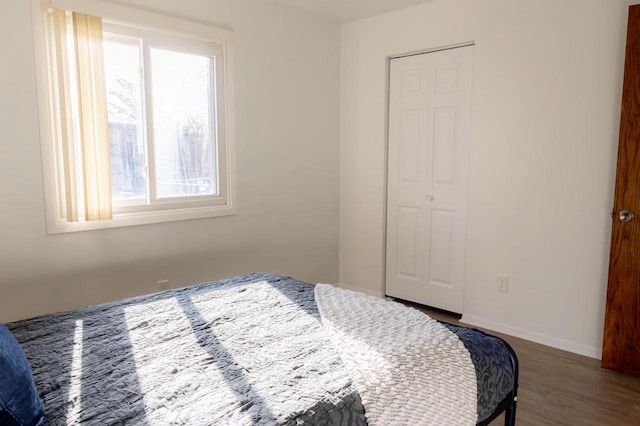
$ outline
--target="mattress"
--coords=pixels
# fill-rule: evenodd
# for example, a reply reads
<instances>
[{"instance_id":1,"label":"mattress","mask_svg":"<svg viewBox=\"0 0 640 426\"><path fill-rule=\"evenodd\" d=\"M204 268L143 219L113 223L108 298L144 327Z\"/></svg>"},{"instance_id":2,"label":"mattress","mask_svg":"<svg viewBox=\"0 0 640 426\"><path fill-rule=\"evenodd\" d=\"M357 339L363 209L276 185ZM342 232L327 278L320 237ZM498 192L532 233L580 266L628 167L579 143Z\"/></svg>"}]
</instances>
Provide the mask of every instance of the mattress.
<instances>
[{"instance_id":1,"label":"mattress","mask_svg":"<svg viewBox=\"0 0 640 426\"><path fill-rule=\"evenodd\" d=\"M232 278L6 324L25 352L44 408L48 425L88 424L269 425L366 425L366 411L348 370L323 326L314 295L314 286L286 277L265 273L257 273ZM447 325L469 351L476 373L478 422L487 419L514 388L515 373L504 345L499 339L474 330Z\"/></svg>"}]
</instances>

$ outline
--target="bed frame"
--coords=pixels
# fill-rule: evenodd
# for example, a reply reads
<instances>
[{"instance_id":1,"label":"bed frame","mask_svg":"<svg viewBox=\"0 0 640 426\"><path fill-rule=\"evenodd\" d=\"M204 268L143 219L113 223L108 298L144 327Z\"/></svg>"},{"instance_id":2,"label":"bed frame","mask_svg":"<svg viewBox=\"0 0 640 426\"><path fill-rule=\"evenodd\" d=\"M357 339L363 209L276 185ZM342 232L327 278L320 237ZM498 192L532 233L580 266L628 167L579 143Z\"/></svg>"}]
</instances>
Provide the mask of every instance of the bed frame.
<instances>
[{"instance_id":1,"label":"bed frame","mask_svg":"<svg viewBox=\"0 0 640 426\"><path fill-rule=\"evenodd\" d=\"M505 412L504 423L505 426L515 426L516 415L517 397L519 374L519 364L517 356L510 344L498 336L492 335L500 340L508 350L512 367L514 372L514 385L512 390L497 407L495 411L485 420L477 424L477 426L487 426L500 415Z\"/></svg>"}]
</instances>

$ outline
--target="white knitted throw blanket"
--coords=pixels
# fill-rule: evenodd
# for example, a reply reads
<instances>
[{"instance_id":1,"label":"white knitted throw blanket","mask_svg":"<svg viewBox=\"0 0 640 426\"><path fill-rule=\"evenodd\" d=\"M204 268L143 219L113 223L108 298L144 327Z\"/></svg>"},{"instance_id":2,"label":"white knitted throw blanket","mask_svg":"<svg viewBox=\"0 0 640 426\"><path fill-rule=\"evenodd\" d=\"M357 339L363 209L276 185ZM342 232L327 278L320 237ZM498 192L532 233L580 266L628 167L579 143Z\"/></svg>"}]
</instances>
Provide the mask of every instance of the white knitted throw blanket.
<instances>
[{"instance_id":1,"label":"white knitted throw blanket","mask_svg":"<svg viewBox=\"0 0 640 426\"><path fill-rule=\"evenodd\" d=\"M474 367L469 354L460 340L450 331L433 319L418 311L400 304L325 284L318 284L315 288L315 295L323 323L350 373L363 403L368 424L372 426L415 425L455 426L475 425L477 421L477 387Z\"/></svg>"}]
</instances>

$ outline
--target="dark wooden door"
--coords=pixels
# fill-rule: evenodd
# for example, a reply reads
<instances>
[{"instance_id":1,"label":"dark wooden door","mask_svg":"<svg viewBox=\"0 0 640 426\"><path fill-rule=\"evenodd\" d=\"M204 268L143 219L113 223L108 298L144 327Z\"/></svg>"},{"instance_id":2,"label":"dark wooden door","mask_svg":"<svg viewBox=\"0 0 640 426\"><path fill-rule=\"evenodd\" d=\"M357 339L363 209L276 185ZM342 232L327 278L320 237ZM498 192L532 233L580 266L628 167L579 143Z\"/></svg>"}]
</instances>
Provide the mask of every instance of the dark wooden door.
<instances>
[{"instance_id":1,"label":"dark wooden door","mask_svg":"<svg viewBox=\"0 0 640 426\"><path fill-rule=\"evenodd\" d=\"M609 273L603 344L602 367L640 376L640 5L630 6L623 89L617 170L615 188Z\"/></svg>"}]
</instances>

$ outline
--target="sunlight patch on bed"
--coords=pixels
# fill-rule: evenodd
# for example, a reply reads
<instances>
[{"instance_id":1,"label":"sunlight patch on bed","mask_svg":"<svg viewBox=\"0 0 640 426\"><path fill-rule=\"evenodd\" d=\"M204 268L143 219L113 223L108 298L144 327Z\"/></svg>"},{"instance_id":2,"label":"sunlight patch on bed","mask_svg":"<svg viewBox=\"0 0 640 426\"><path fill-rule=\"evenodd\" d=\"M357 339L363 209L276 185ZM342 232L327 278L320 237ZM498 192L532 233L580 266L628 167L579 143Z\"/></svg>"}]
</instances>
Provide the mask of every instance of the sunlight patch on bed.
<instances>
[{"instance_id":1,"label":"sunlight patch on bed","mask_svg":"<svg viewBox=\"0 0 640 426\"><path fill-rule=\"evenodd\" d=\"M213 392L206 392L206 379L193 366L198 365L197 361L209 356L199 345L196 337L190 332L191 324L181 308L176 298L169 298L149 303L127 307L124 311L141 392L144 396L145 406L152 409L146 412L152 416L149 420L151 424L179 422L179 413L167 411L162 415L166 416L163 422L159 413L164 411L162 405L171 406L171 401L182 395L198 393L205 405L213 402L216 397L227 399L230 390L217 389ZM185 347L193 348L187 355L182 349ZM211 374L217 374L214 370Z\"/></svg>"},{"instance_id":2,"label":"sunlight patch on bed","mask_svg":"<svg viewBox=\"0 0 640 426\"><path fill-rule=\"evenodd\" d=\"M141 392L144 396L144 400L149 424L191 424L190 419L197 420L202 414L192 408L197 406L212 412L243 412L239 408L249 402L230 386L239 379L237 372L222 368L235 362L215 336L216 322L229 320L225 318L210 319L205 323L184 310L184 304L188 297L179 296L144 304L131 306L124 310Z\"/></svg>"},{"instance_id":3,"label":"sunlight patch on bed","mask_svg":"<svg viewBox=\"0 0 640 426\"><path fill-rule=\"evenodd\" d=\"M212 412L224 424L250 425L255 424L286 424L294 414L318 409L318 402L328 395L344 397L352 393L351 381L338 355L334 350L319 320L312 290L287 281L231 283L214 287L195 287L186 291L179 290L145 302L124 307L123 314L128 332L132 359L134 363L147 424L202 424L203 418L215 424L211 417Z\"/></svg>"},{"instance_id":4,"label":"sunlight patch on bed","mask_svg":"<svg viewBox=\"0 0 640 426\"><path fill-rule=\"evenodd\" d=\"M68 399L69 404L66 417L68 425L80 423L82 408L82 379L83 335L83 320L76 320L74 328L72 356L70 375Z\"/></svg>"},{"instance_id":5,"label":"sunlight patch on bed","mask_svg":"<svg viewBox=\"0 0 640 426\"><path fill-rule=\"evenodd\" d=\"M297 298L298 288L262 281L221 291L193 294L189 299L204 323L209 324L215 335L217 343L223 347L227 357L235 362L242 373L236 381L241 381L252 397L258 399L258 405L276 419L288 412L291 401L296 399L296 404L311 409L318 401L317 393L321 383L334 384L343 380L345 387L349 382L344 377L344 368L335 352L335 358L328 358L326 353L317 350L318 345L329 347L330 343L316 315L311 314L315 311L315 303L311 297L306 302ZM331 363L333 367L322 372L315 367ZM288 383L292 386L282 386Z\"/></svg>"}]
</instances>

